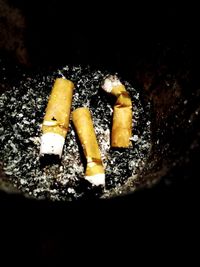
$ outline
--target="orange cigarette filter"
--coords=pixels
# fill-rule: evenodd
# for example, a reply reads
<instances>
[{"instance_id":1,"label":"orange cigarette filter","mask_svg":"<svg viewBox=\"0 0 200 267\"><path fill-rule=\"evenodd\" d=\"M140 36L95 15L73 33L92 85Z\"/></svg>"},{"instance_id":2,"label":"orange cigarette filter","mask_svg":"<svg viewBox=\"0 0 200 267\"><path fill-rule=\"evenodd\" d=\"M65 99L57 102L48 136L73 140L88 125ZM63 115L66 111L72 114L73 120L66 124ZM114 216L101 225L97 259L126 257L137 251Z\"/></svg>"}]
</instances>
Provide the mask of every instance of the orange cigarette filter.
<instances>
[{"instance_id":1,"label":"orange cigarette filter","mask_svg":"<svg viewBox=\"0 0 200 267\"><path fill-rule=\"evenodd\" d=\"M41 155L46 154L52 154L59 155L61 158L64 143L67 133L69 125L70 114L74 85L71 81L63 78L56 78L52 91L50 95L43 122L42 127L42 132L40 153Z\"/></svg>"},{"instance_id":2,"label":"orange cigarette filter","mask_svg":"<svg viewBox=\"0 0 200 267\"><path fill-rule=\"evenodd\" d=\"M94 129L91 115L89 110L88 109L83 107L84 108L79 108L72 112L72 120L74 125L82 147L83 149L84 154L86 158L87 162L85 174L85 179L95 185L104 185L105 183L105 177L104 168L102 163L101 156Z\"/></svg>"},{"instance_id":3,"label":"orange cigarette filter","mask_svg":"<svg viewBox=\"0 0 200 267\"><path fill-rule=\"evenodd\" d=\"M129 93L127 92L125 87L116 76L109 75L103 82L102 87L106 92L111 94L117 97L117 99L114 106L113 117L112 125L111 140L111 145L112 147L123 148L127 148L131 146L132 128L132 102Z\"/></svg>"}]
</instances>

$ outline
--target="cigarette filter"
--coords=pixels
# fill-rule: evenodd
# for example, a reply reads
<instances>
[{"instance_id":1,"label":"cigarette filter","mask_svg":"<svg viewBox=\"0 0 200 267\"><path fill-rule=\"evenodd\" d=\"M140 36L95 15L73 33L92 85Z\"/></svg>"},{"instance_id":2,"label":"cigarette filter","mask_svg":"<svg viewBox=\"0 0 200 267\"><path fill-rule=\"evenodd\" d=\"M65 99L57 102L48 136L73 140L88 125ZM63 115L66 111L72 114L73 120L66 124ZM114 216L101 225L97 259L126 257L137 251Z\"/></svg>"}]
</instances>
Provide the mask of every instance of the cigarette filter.
<instances>
[{"instance_id":1,"label":"cigarette filter","mask_svg":"<svg viewBox=\"0 0 200 267\"><path fill-rule=\"evenodd\" d=\"M125 86L121 83L117 76L113 76L111 75L106 78L103 83L102 87L107 93L111 93L113 95L117 97L117 98L116 102L114 106L113 119L112 125L111 140L111 146L113 147L124 148L130 147L131 143L130 139L132 135L132 102L130 96L126 90Z\"/></svg>"},{"instance_id":2,"label":"cigarette filter","mask_svg":"<svg viewBox=\"0 0 200 267\"><path fill-rule=\"evenodd\" d=\"M90 112L87 108L79 108L72 112L72 119L83 150L85 156L87 161L87 164L85 174L85 179L95 185L104 185L105 183L105 175L100 152L97 141Z\"/></svg>"},{"instance_id":3,"label":"cigarette filter","mask_svg":"<svg viewBox=\"0 0 200 267\"><path fill-rule=\"evenodd\" d=\"M68 131L70 114L74 84L69 80L61 78L57 78L54 84L52 91L50 95L43 122L42 127L42 132L40 152L41 155L47 154L51 154L58 155L61 157L64 143L67 132Z\"/></svg>"}]
</instances>

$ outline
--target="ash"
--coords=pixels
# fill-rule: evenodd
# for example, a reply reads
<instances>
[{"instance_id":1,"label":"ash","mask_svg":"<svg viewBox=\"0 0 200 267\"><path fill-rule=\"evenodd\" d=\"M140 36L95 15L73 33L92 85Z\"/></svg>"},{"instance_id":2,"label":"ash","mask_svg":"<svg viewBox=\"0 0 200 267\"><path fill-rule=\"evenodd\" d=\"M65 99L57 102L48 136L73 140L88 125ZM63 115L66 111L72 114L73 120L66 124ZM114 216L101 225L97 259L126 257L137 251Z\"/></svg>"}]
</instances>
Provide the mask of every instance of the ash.
<instances>
[{"instance_id":1,"label":"ash","mask_svg":"<svg viewBox=\"0 0 200 267\"><path fill-rule=\"evenodd\" d=\"M133 88L128 82L121 80L125 85L131 96L133 103L133 129L132 148L116 150L110 148L110 132L112 120L112 108L116 99L104 92L101 88L102 81L108 73L92 70L88 67L69 67L67 66L47 75L36 75L34 78L25 76L18 87L14 87L0 96L0 145L1 149L0 154L0 159L3 163L3 167L9 181L27 196L42 199L47 198L53 200L71 200L81 198L87 198L102 197L115 189L118 190L132 177L137 177L137 174L141 172L149 155L151 147L150 116L150 104L142 105L139 91ZM63 76L73 81L75 85L73 100L72 105L72 111L76 108L84 106L89 108L92 114L94 126L101 152L106 172L106 188L97 187L93 186L84 179L84 167L82 153L72 124L71 122L64 146L62 158L60 163L50 165L42 166L39 156L40 145L41 127L49 95L51 91L55 78Z\"/></svg>"}]
</instances>

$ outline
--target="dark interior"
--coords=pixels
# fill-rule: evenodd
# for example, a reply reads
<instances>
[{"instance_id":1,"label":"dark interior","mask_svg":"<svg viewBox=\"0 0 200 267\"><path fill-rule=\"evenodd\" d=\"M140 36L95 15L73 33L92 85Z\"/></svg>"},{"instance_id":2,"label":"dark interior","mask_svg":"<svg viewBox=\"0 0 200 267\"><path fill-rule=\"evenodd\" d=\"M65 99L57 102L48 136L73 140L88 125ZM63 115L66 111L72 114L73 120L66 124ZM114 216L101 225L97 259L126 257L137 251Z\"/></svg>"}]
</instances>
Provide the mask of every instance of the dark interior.
<instances>
[{"instance_id":1,"label":"dark interior","mask_svg":"<svg viewBox=\"0 0 200 267\"><path fill-rule=\"evenodd\" d=\"M57 215L68 207L70 211L74 208L80 211L80 205L85 207L89 215L93 209L93 205L99 205L101 215L105 206L108 210L111 206L117 207L118 213L126 217L123 207L139 212L139 207L157 207L158 202L162 204L167 214L176 206L178 210L185 209L188 213L198 200L197 186L199 159L200 119L200 94L199 63L200 55L198 35L198 27L199 23L198 10L193 5L163 3L157 4L140 2L109 5L101 1L94 4L83 2L79 3L66 1L28 1L0 0L0 57L5 66L8 79L5 83L1 78L0 87L1 91L13 84L19 79L17 71L13 66L18 65L25 71L32 72L52 70L58 66L69 64L88 64L99 69L118 72L135 85L143 90L144 99L151 99L153 108L152 117L153 146L151 156L146 168L142 174L143 179L142 188L135 193L126 195L129 189L125 188L123 197L92 203L84 202L84 204L36 202L29 200L18 194L11 194L2 189L0 193L1 204L7 213L7 207L12 210L17 208L21 210L31 207L28 213L33 218L36 210L45 211L42 217L45 221L51 218L50 213ZM60 250L52 242L53 238L48 241L49 247L41 249L46 256L51 249Z\"/></svg>"}]
</instances>

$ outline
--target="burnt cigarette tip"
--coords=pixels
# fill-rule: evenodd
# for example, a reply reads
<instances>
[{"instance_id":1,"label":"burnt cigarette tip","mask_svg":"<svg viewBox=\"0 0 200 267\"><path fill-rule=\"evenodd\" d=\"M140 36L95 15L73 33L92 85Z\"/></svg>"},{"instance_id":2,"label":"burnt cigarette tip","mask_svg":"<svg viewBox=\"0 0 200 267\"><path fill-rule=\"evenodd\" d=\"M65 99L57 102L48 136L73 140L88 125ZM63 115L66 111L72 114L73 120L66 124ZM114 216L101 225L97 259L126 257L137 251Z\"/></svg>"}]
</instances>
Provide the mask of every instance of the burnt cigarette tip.
<instances>
[{"instance_id":1,"label":"burnt cigarette tip","mask_svg":"<svg viewBox=\"0 0 200 267\"><path fill-rule=\"evenodd\" d=\"M90 176L85 176L85 179L91 183L92 184L96 186L102 185L103 187L105 184L105 174L101 173L103 174L97 174Z\"/></svg>"},{"instance_id":2,"label":"burnt cigarette tip","mask_svg":"<svg viewBox=\"0 0 200 267\"><path fill-rule=\"evenodd\" d=\"M110 75L106 77L103 81L101 86L103 90L107 92L108 93L110 93L112 91L113 87L122 85L122 84L119 79L116 75Z\"/></svg>"},{"instance_id":3,"label":"burnt cigarette tip","mask_svg":"<svg viewBox=\"0 0 200 267\"><path fill-rule=\"evenodd\" d=\"M50 133L46 133L41 136L40 157L46 154L57 155L61 158L63 148L65 140L64 137L58 134L49 132Z\"/></svg>"}]
</instances>

